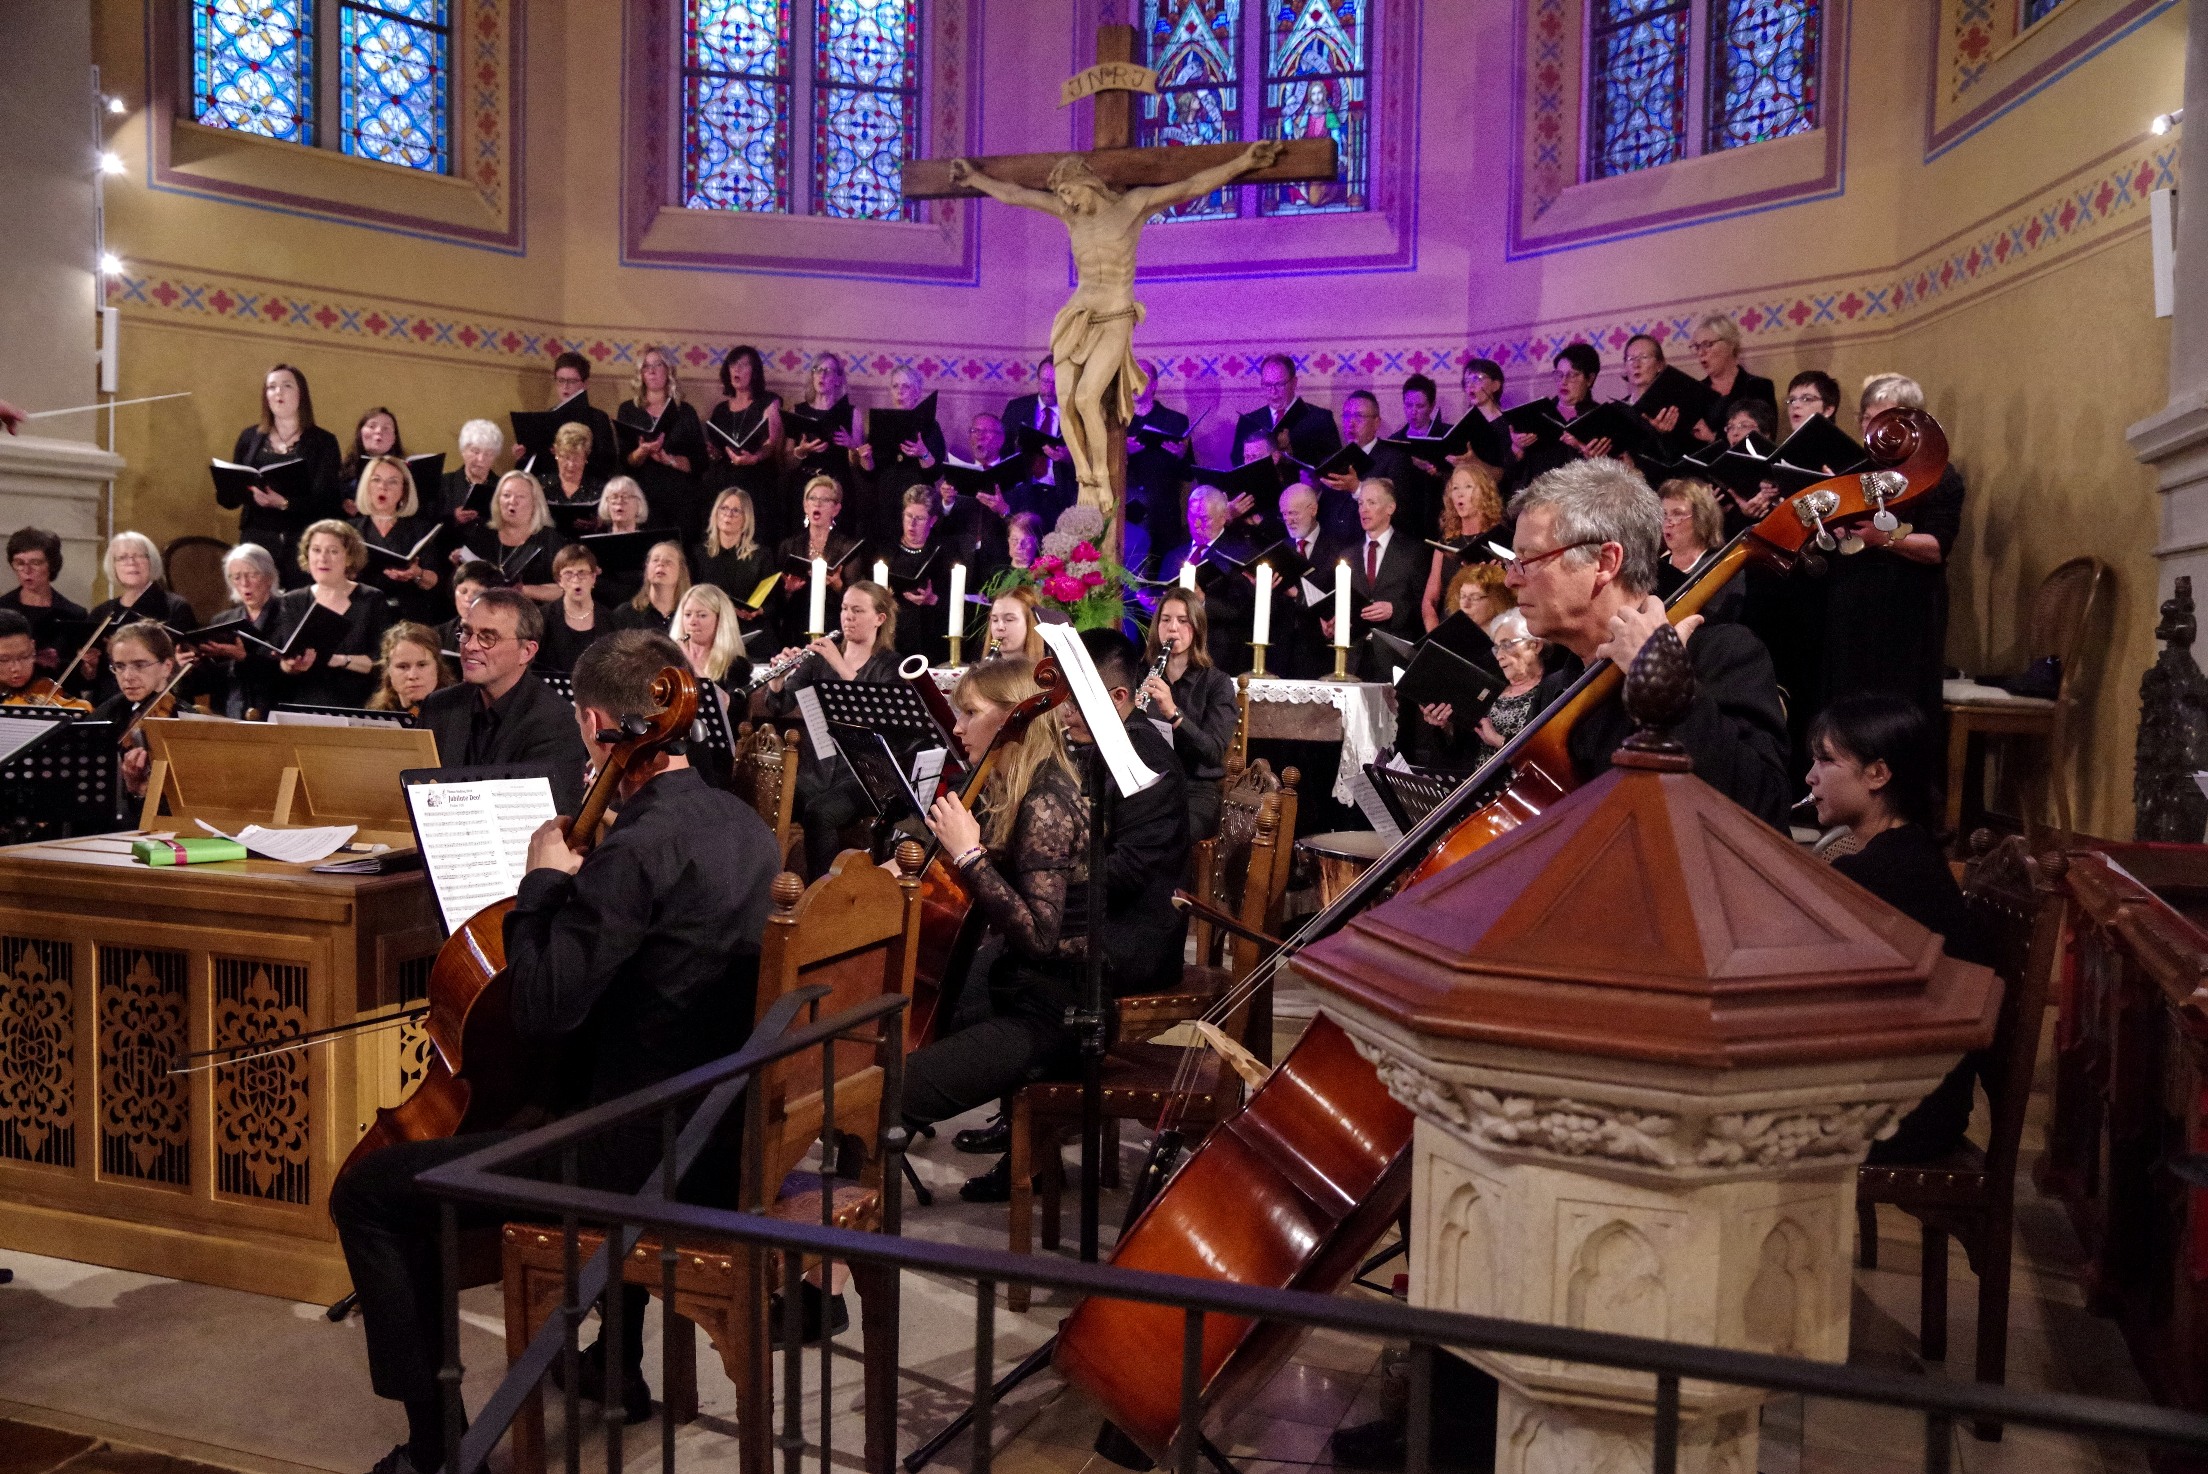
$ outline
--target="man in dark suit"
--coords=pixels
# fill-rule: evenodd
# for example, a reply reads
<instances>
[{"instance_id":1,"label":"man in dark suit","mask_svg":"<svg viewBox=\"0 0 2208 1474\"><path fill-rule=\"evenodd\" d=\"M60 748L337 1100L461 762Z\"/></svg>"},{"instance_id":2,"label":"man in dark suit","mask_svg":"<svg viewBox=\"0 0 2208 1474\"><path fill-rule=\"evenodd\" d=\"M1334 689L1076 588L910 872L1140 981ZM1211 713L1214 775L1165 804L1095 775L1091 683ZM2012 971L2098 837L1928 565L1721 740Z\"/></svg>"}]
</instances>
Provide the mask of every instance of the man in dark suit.
<instances>
[{"instance_id":1,"label":"man in dark suit","mask_svg":"<svg viewBox=\"0 0 2208 1474\"><path fill-rule=\"evenodd\" d=\"M1393 486L1378 478L1366 480L1356 494L1363 540L1348 552L1352 569L1353 643L1361 642L1363 634L1376 628L1406 641L1415 641L1422 635L1420 603L1428 560L1420 555L1426 551L1423 542L1392 527L1397 505ZM1331 613L1320 621L1329 641L1335 636ZM1376 679L1373 662L1362 654L1367 679Z\"/></svg>"},{"instance_id":2,"label":"man in dark suit","mask_svg":"<svg viewBox=\"0 0 2208 1474\"><path fill-rule=\"evenodd\" d=\"M1135 418L1128 426L1126 483L1127 523L1144 528L1150 548L1167 549L1186 539L1181 500L1191 464L1190 421L1186 415L1156 402L1155 367L1143 360L1144 387L1134 400Z\"/></svg>"},{"instance_id":3,"label":"man in dark suit","mask_svg":"<svg viewBox=\"0 0 2208 1474\"><path fill-rule=\"evenodd\" d=\"M1417 494L1415 469L1406 450L1381 440L1380 410L1375 394L1359 389L1346 397L1340 414L1344 445L1355 445L1369 460L1363 475L1349 468L1324 477L1326 487L1353 497L1366 479L1382 479L1394 487L1397 500L1395 524L1409 536L1426 537L1425 524L1429 510Z\"/></svg>"},{"instance_id":4,"label":"man in dark suit","mask_svg":"<svg viewBox=\"0 0 2208 1474\"><path fill-rule=\"evenodd\" d=\"M1208 557L1215 546L1239 559L1259 550L1231 522L1232 512L1227 494L1215 487L1200 486L1191 491L1186 506L1190 535L1188 542L1166 553L1157 564L1162 576L1179 581L1185 564L1196 567L1196 588L1203 594L1206 611L1206 647L1214 665L1232 675L1249 670L1251 662L1249 646L1255 592L1250 578L1234 570L1233 565Z\"/></svg>"},{"instance_id":5,"label":"man in dark suit","mask_svg":"<svg viewBox=\"0 0 2208 1474\"><path fill-rule=\"evenodd\" d=\"M1242 448L1252 435L1268 435L1291 457L1306 464L1317 464L1340 448L1341 440L1333 418L1322 409L1299 400L1294 362L1286 353L1268 355L1259 365L1266 404L1239 417L1235 429L1236 465L1246 458Z\"/></svg>"},{"instance_id":6,"label":"man in dark suit","mask_svg":"<svg viewBox=\"0 0 2208 1474\"><path fill-rule=\"evenodd\" d=\"M1007 442L1017 444L1023 432L1060 440L1037 451L1029 477L1055 486L1068 506L1077 498L1078 488L1070 455L1063 444L1054 360L1045 356L1037 365L1039 392L1017 396L1008 401L1001 420Z\"/></svg>"},{"instance_id":7,"label":"man in dark suit","mask_svg":"<svg viewBox=\"0 0 2208 1474\"><path fill-rule=\"evenodd\" d=\"M1273 643L1267 662L1272 673L1293 679L1325 676L1332 666L1318 625L1322 610L1306 599L1301 578L1278 585L1273 616ZM1308 581L1320 591L1332 590L1335 558L1347 556L1346 551L1327 552L1331 541L1320 526L1320 496L1309 484L1298 482L1280 493L1279 512L1287 541L1296 554L1313 564Z\"/></svg>"},{"instance_id":8,"label":"man in dark suit","mask_svg":"<svg viewBox=\"0 0 2208 1474\"><path fill-rule=\"evenodd\" d=\"M571 817L580 806L587 755L570 706L528 669L544 633L540 608L517 590L493 587L482 592L460 617L459 643L463 683L433 693L423 701L421 723L435 735L441 767L464 767L551 763L551 785L558 812Z\"/></svg>"}]
</instances>

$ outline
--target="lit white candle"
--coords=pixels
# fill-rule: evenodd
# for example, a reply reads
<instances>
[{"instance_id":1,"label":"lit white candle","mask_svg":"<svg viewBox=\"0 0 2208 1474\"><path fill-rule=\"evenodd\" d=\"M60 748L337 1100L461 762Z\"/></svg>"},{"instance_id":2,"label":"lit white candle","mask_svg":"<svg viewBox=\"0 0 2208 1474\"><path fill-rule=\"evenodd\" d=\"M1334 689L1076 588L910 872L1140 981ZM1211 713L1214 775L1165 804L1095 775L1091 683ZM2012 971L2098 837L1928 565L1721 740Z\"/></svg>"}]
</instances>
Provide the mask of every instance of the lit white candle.
<instances>
[{"instance_id":1,"label":"lit white candle","mask_svg":"<svg viewBox=\"0 0 2208 1474\"><path fill-rule=\"evenodd\" d=\"M889 571L886 560L877 559L873 565L873 582L886 587L889 581Z\"/></svg>"},{"instance_id":2,"label":"lit white candle","mask_svg":"<svg viewBox=\"0 0 2208 1474\"><path fill-rule=\"evenodd\" d=\"M1351 643L1351 572L1349 560L1343 559L1338 562L1335 595L1335 621L1334 644L1339 647L1348 647Z\"/></svg>"},{"instance_id":3,"label":"lit white candle","mask_svg":"<svg viewBox=\"0 0 2208 1474\"><path fill-rule=\"evenodd\" d=\"M825 632L825 598L827 590L828 566L824 558L816 556L812 559L809 610L808 633L819 634Z\"/></svg>"},{"instance_id":4,"label":"lit white candle","mask_svg":"<svg viewBox=\"0 0 2208 1474\"><path fill-rule=\"evenodd\" d=\"M1256 591L1252 643L1256 645L1270 645L1270 617L1274 588L1274 574L1270 564L1260 564L1256 571Z\"/></svg>"},{"instance_id":5,"label":"lit white candle","mask_svg":"<svg viewBox=\"0 0 2208 1474\"><path fill-rule=\"evenodd\" d=\"M1184 561L1178 577L1179 586L1186 590L1194 591L1197 587L1195 562L1191 561Z\"/></svg>"},{"instance_id":6,"label":"lit white candle","mask_svg":"<svg viewBox=\"0 0 2208 1474\"><path fill-rule=\"evenodd\" d=\"M966 593L967 570L963 562L953 563L949 588L948 637L956 638L963 634Z\"/></svg>"}]
</instances>

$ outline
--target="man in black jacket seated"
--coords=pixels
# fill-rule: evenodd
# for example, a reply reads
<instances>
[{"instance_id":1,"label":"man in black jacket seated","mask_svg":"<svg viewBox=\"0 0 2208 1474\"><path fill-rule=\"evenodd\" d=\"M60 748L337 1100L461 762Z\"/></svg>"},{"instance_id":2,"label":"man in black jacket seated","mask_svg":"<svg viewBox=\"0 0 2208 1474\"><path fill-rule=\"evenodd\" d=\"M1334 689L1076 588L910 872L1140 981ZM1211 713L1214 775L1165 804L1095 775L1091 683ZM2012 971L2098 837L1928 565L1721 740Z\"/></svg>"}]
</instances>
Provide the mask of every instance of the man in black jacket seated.
<instances>
[{"instance_id":1,"label":"man in black jacket seated","mask_svg":"<svg viewBox=\"0 0 2208 1474\"><path fill-rule=\"evenodd\" d=\"M461 617L457 633L463 681L432 694L423 701L420 723L435 735L441 767L470 767L544 762L552 764L551 786L559 813L573 816L581 802L586 751L575 725L575 711L528 669L543 636L543 614L537 605L515 589L493 588L480 594Z\"/></svg>"},{"instance_id":2,"label":"man in black jacket seated","mask_svg":"<svg viewBox=\"0 0 2208 1474\"><path fill-rule=\"evenodd\" d=\"M549 1062L546 1106L557 1115L605 1102L734 1052L750 1032L760 948L779 857L771 832L747 803L707 787L681 755L662 755L627 778L616 801L618 817L587 856L569 846L566 818L546 822L531 839L527 870L503 929L511 1021L522 1044ZM406 1406L410 1437L376 1465L376 1474L430 1474L446 1457L439 1389L440 1201L415 1186L417 1174L513 1134L488 1132L394 1145L367 1156L332 1187L329 1207L360 1300L373 1390ZM678 647L657 632L629 629L597 641L577 661L569 738L603 763L595 734L654 711L649 684L664 667L684 664ZM637 1122L586 1143L578 1157L579 1182L603 1190L633 1192L658 1168L659 1123ZM630 1286L623 1316L624 1410L631 1424L649 1416L651 1399L641 1380L643 1291ZM693 1169L694 1201L731 1202L739 1155L729 1131ZM603 1345L584 1359L581 1395L604 1395ZM494 1226L503 1215L491 1207L461 1206L464 1226Z\"/></svg>"},{"instance_id":3,"label":"man in black jacket seated","mask_svg":"<svg viewBox=\"0 0 2208 1474\"><path fill-rule=\"evenodd\" d=\"M1536 707L1544 707L1596 658L1626 667L1664 618L1663 604L1652 593L1661 545L1659 502L1638 473L1621 461L1602 458L1578 461L1543 475L1511 500L1516 556L1505 572L1531 633L1571 653L1566 669L1547 677ZM1787 727L1769 655L1754 635L1741 625L1704 625L1692 615L1677 626L1699 678L1695 703L1671 734L1687 748L1699 777L1765 821L1783 830L1791 793L1786 769ZM1567 744L1579 779L1587 782L1608 768L1613 751L1633 729L1620 690L1575 724Z\"/></svg>"}]
</instances>

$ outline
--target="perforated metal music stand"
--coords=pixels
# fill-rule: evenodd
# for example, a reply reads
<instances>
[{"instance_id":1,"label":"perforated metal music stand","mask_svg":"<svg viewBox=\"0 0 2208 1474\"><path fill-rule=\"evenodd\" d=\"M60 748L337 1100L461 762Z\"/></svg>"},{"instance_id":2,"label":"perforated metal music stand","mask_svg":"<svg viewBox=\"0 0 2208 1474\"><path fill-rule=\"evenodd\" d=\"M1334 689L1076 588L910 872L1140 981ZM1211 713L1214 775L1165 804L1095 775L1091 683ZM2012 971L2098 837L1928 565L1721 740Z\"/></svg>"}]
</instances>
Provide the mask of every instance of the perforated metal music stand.
<instances>
[{"instance_id":1,"label":"perforated metal music stand","mask_svg":"<svg viewBox=\"0 0 2208 1474\"><path fill-rule=\"evenodd\" d=\"M56 825L66 834L104 833L117 829L121 788L116 726L111 722L85 720L51 707L0 706L0 719L62 721L57 728L0 764L0 814L34 823Z\"/></svg>"},{"instance_id":2,"label":"perforated metal music stand","mask_svg":"<svg viewBox=\"0 0 2208 1474\"><path fill-rule=\"evenodd\" d=\"M1413 828L1452 794L1463 780L1462 775L1427 769L1406 770L1368 763L1365 770L1379 796L1400 828L1406 832Z\"/></svg>"},{"instance_id":3,"label":"perforated metal music stand","mask_svg":"<svg viewBox=\"0 0 2208 1474\"><path fill-rule=\"evenodd\" d=\"M930 745L948 742L951 734L944 733L918 694L901 681L893 685L867 684L829 680L812 685L821 702L823 712L830 723L869 728L888 735L894 747L900 738L915 739Z\"/></svg>"}]
</instances>

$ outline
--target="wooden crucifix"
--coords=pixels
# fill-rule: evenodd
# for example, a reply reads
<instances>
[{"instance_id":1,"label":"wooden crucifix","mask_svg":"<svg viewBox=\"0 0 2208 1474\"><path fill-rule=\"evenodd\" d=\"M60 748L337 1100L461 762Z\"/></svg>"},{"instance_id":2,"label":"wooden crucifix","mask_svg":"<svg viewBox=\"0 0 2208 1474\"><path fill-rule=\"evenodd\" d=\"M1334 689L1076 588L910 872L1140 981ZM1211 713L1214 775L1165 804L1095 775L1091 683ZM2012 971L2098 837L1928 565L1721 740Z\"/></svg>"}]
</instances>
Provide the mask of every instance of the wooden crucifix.
<instances>
[{"instance_id":1,"label":"wooden crucifix","mask_svg":"<svg viewBox=\"0 0 2208 1474\"><path fill-rule=\"evenodd\" d=\"M1077 289L1053 322L1050 338L1063 436L1078 477L1080 500L1111 518L1115 546L1125 482L1125 430L1144 381L1131 341L1145 309L1133 296L1136 244L1145 221L1159 211L1234 183L1333 180L1339 173L1332 138L1147 148L1133 146L1133 93L1156 93L1157 75L1134 62L1134 27L1107 24L1098 30L1098 63L1063 85L1060 106L1093 95L1095 148L1087 153L1047 153L911 161L904 167L902 193L908 199L985 196L1050 215L1066 224L1077 271Z\"/></svg>"}]
</instances>

